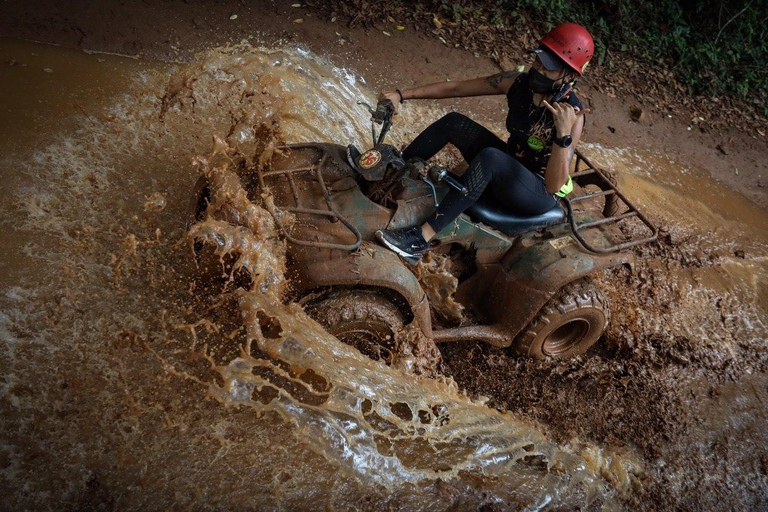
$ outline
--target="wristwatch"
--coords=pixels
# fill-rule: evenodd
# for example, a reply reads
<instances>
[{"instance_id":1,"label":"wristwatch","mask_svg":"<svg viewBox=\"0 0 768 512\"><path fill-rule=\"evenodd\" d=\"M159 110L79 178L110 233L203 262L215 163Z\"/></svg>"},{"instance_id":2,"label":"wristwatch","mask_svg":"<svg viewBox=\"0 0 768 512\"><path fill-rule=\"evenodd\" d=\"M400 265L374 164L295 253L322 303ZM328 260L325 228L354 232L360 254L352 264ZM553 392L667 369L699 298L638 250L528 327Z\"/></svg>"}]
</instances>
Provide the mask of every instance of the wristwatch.
<instances>
[{"instance_id":1,"label":"wristwatch","mask_svg":"<svg viewBox=\"0 0 768 512\"><path fill-rule=\"evenodd\" d=\"M570 134L569 134L562 137L555 137L553 140L554 143L562 147L566 148L570 146L572 142L572 138Z\"/></svg>"}]
</instances>

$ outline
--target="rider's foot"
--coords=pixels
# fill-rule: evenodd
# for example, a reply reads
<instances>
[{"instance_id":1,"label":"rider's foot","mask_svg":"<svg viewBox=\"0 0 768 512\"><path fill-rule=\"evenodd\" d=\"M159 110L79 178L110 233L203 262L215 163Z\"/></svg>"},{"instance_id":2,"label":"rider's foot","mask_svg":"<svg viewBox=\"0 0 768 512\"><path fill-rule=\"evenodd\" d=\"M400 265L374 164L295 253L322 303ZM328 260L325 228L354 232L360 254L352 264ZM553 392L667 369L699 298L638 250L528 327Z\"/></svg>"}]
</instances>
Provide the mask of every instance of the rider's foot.
<instances>
[{"instance_id":1,"label":"rider's foot","mask_svg":"<svg viewBox=\"0 0 768 512\"><path fill-rule=\"evenodd\" d=\"M430 246L430 245L423 237L419 226L398 230L382 230L376 231L375 235L381 243L399 255L406 258L412 262L417 262Z\"/></svg>"},{"instance_id":2,"label":"rider's foot","mask_svg":"<svg viewBox=\"0 0 768 512\"><path fill-rule=\"evenodd\" d=\"M349 144L346 150L346 156L348 164L355 170L359 170L357 166L361 153L358 148L352 144Z\"/></svg>"}]
</instances>

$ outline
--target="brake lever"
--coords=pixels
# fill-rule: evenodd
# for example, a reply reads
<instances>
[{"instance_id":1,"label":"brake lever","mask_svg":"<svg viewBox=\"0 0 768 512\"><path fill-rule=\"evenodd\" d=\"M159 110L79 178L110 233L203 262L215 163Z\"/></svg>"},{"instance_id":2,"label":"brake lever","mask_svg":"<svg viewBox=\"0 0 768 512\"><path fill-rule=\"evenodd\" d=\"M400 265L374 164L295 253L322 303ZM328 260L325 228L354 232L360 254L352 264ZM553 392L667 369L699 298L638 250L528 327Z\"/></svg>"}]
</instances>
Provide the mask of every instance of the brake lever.
<instances>
[{"instance_id":1,"label":"brake lever","mask_svg":"<svg viewBox=\"0 0 768 512\"><path fill-rule=\"evenodd\" d=\"M383 143L384 139L390 128L394 111L392 101L386 100L380 100L375 110L369 103L358 99L357 104L365 106L371 115L371 130L374 147ZM375 124L382 125L381 133L377 134Z\"/></svg>"},{"instance_id":2,"label":"brake lever","mask_svg":"<svg viewBox=\"0 0 768 512\"><path fill-rule=\"evenodd\" d=\"M375 115L375 111L371 105L364 101L360 100L356 102L358 105L362 105L366 107L371 115Z\"/></svg>"}]
</instances>

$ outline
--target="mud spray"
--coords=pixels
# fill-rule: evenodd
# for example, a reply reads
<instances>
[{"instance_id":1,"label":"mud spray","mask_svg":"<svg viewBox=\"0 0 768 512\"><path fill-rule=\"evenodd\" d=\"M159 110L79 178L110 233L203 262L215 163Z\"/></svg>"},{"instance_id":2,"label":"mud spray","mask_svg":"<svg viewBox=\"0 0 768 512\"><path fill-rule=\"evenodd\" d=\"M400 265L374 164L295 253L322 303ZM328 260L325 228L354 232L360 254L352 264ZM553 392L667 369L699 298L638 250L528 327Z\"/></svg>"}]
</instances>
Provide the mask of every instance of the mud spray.
<instances>
[{"instance_id":1,"label":"mud spray","mask_svg":"<svg viewBox=\"0 0 768 512\"><path fill-rule=\"evenodd\" d=\"M697 482L675 462L692 459L684 449L649 452L644 432L628 410L625 428L599 428L602 420L561 429L560 422L613 407L611 395L601 410L593 393L657 383L658 409L669 403L700 417L699 404L672 400L657 369L697 364L722 376L764 369L766 290L765 216L745 226L728 198L720 211L686 198L664 169L656 172L640 154L618 155L621 184L646 207L659 205L666 220L689 208L724 227L720 233L679 222L665 224L665 242L640 252L637 266L600 277L614 292L614 322L600 352L574 362L542 365L518 361L482 346L452 345L445 353L451 378L426 379L374 362L325 333L297 304L283 304L285 246L269 213L246 197L237 170L266 164L283 141L369 144L367 116L355 101L374 97L359 77L303 51L238 48L217 51L184 66L155 65L116 57L82 54L28 44L2 42L4 73L20 87L3 108L12 112L3 123L3 241L11 250L2 260L0 420L0 502L5 509L35 508L420 509L616 510L662 479L672 495ZM202 172L215 184L205 221L187 231L192 189ZM391 140L403 144L440 113L412 106L400 115ZM197 240L228 264L213 270L200 268L189 246ZM761 418L751 406L766 398L763 384L742 407L744 431ZM554 382L595 383L581 397L566 383L548 406L550 389L541 375ZM765 475L753 467L751 497L765 491ZM592 145L589 156L608 165L611 151ZM755 234L750 245L734 243L746 232ZM663 411L652 409L653 421L670 419ZM744 350L755 356L746 366Z\"/></svg>"}]
</instances>

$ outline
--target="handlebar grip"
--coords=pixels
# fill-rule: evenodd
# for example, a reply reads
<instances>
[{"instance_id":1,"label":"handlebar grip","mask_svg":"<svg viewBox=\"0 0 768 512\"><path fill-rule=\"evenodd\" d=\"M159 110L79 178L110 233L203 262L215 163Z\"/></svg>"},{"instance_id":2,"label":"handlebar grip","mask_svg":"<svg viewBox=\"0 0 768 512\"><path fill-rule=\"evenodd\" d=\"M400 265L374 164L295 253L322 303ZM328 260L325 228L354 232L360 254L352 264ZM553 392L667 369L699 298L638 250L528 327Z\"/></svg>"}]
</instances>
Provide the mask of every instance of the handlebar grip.
<instances>
[{"instance_id":1,"label":"handlebar grip","mask_svg":"<svg viewBox=\"0 0 768 512\"><path fill-rule=\"evenodd\" d=\"M456 190L464 196L468 195L468 189L460 182L449 175L446 175L443 179L443 181Z\"/></svg>"},{"instance_id":2,"label":"handlebar grip","mask_svg":"<svg viewBox=\"0 0 768 512\"><path fill-rule=\"evenodd\" d=\"M387 99L382 99L377 103L376 110L372 114L372 119L378 123L382 123L386 121L391 118L394 113L394 106L391 100Z\"/></svg>"}]
</instances>

